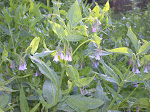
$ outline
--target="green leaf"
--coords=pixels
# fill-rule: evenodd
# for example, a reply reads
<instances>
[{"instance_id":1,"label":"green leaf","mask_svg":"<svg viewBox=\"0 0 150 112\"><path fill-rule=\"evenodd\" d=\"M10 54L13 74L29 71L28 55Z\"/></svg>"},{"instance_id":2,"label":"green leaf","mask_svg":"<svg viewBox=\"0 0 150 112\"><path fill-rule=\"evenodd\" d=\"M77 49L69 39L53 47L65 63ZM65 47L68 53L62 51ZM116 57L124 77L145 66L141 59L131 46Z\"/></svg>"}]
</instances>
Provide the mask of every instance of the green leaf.
<instances>
[{"instance_id":1,"label":"green leaf","mask_svg":"<svg viewBox=\"0 0 150 112\"><path fill-rule=\"evenodd\" d=\"M118 76L123 80L123 75L119 69L118 70L117 66L115 66L110 63L109 64L111 67L115 72L115 74L116 72Z\"/></svg>"},{"instance_id":2,"label":"green leaf","mask_svg":"<svg viewBox=\"0 0 150 112\"><path fill-rule=\"evenodd\" d=\"M114 98L117 93L117 92L106 84L105 85L109 91L110 91L113 98ZM120 98L122 99L122 96L119 94L117 99Z\"/></svg>"},{"instance_id":3,"label":"green leaf","mask_svg":"<svg viewBox=\"0 0 150 112\"><path fill-rule=\"evenodd\" d=\"M4 15L6 20L9 25L12 20L12 18L6 10L4 6L3 11Z\"/></svg>"},{"instance_id":4,"label":"green leaf","mask_svg":"<svg viewBox=\"0 0 150 112\"><path fill-rule=\"evenodd\" d=\"M78 69L76 69L70 65L71 66L66 66L66 71L71 81L73 82L78 79L79 79L79 74L77 70Z\"/></svg>"},{"instance_id":5,"label":"green leaf","mask_svg":"<svg viewBox=\"0 0 150 112\"><path fill-rule=\"evenodd\" d=\"M79 41L83 39L84 39L84 37L80 35L72 34L67 36L66 35L66 39L69 41L73 41L74 42Z\"/></svg>"},{"instance_id":6,"label":"green leaf","mask_svg":"<svg viewBox=\"0 0 150 112\"><path fill-rule=\"evenodd\" d=\"M0 112L5 112L1 109L0 107Z\"/></svg>"},{"instance_id":7,"label":"green leaf","mask_svg":"<svg viewBox=\"0 0 150 112\"><path fill-rule=\"evenodd\" d=\"M4 87L0 87L0 91L13 92L17 92L19 90L14 90L10 88L3 86Z\"/></svg>"},{"instance_id":8,"label":"green leaf","mask_svg":"<svg viewBox=\"0 0 150 112\"><path fill-rule=\"evenodd\" d=\"M86 104L87 109L95 109L99 107L104 104L104 101L99 100L99 99L87 97L76 95L74 95L70 96L83 102L84 102L85 106Z\"/></svg>"},{"instance_id":9,"label":"green leaf","mask_svg":"<svg viewBox=\"0 0 150 112\"><path fill-rule=\"evenodd\" d=\"M99 47L102 39L98 36L97 35L93 35L92 38L92 40L91 41L97 44L98 48Z\"/></svg>"},{"instance_id":10,"label":"green leaf","mask_svg":"<svg viewBox=\"0 0 150 112\"><path fill-rule=\"evenodd\" d=\"M106 13L108 12L110 7L109 2L109 0L108 0L105 5L103 9L103 12Z\"/></svg>"},{"instance_id":11,"label":"green leaf","mask_svg":"<svg viewBox=\"0 0 150 112\"><path fill-rule=\"evenodd\" d=\"M87 85L93 80L95 76L91 77L88 77L75 80L75 84L79 87L83 87Z\"/></svg>"},{"instance_id":12,"label":"green leaf","mask_svg":"<svg viewBox=\"0 0 150 112\"><path fill-rule=\"evenodd\" d=\"M46 80L45 81L43 85L43 95L44 99L48 102L46 103L50 104L57 102L55 101L56 95L57 90L55 85L49 80L48 79ZM59 99L61 99L62 95L61 94L61 90L59 94Z\"/></svg>"},{"instance_id":13,"label":"green leaf","mask_svg":"<svg viewBox=\"0 0 150 112\"><path fill-rule=\"evenodd\" d=\"M34 106L30 111L31 112L37 112L35 111L39 108L40 104L39 102L36 106L35 104L35 108Z\"/></svg>"},{"instance_id":14,"label":"green leaf","mask_svg":"<svg viewBox=\"0 0 150 112\"><path fill-rule=\"evenodd\" d=\"M139 106L139 108L150 108L150 105L149 98L140 98L132 105L135 107Z\"/></svg>"},{"instance_id":15,"label":"green leaf","mask_svg":"<svg viewBox=\"0 0 150 112\"><path fill-rule=\"evenodd\" d=\"M5 61L8 56L8 53L6 49L5 50L5 46L2 54L2 61Z\"/></svg>"},{"instance_id":16,"label":"green leaf","mask_svg":"<svg viewBox=\"0 0 150 112\"><path fill-rule=\"evenodd\" d=\"M77 1L75 1L75 2L70 8L66 15L66 17L67 17L69 21L67 25L68 26L70 30L76 26L82 18L80 9L79 5Z\"/></svg>"},{"instance_id":17,"label":"green leaf","mask_svg":"<svg viewBox=\"0 0 150 112\"><path fill-rule=\"evenodd\" d=\"M86 112L88 110L87 107L83 101L79 101L81 100L75 98L71 96L69 96L65 101L68 105L76 111L79 112Z\"/></svg>"},{"instance_id":18,"label":"green leaf","mask_svg":"<svg viewBox=\"0 0 150 112\"><path fill-rule=\"evenodd\" d=\"M93 9L91 13L90 14L91 17L100 17L100 8L97 4Z\"/></svg>"},{"instance_id":19,"label":"green leaf","mask_svg":"<svg viewBox=\"0 0 150 112\"><path fill-rule=\"evenodd\" d=\"M40 53L36 53L32 56L36 58L48 56L50 54L54 52L55 51L53 51L47 50L49 51L44 51Z\"/></svg>"},{"instance_id":20,"label":"green leaf","mask_svg":"<svg viewBox=\"0 0 150 112\"><path fill-rule=\"evenodd\" d=\"M117 84L119 84L120 81L119 78L115 73L108 65L104 63L103 59L100 60L100 61L105 69L108 73L109 74L115 79Z\"/></svg>"},{"instance_id":21,"label":"green leaf","mask_svg":"<svg viewBox=\"0 0 150 112\"><path fill-rule=\"evenodd\" d=\"M87 33L87 26L83 25L79 26L77 26L73 31L74 34L80 34L78 35L88 36Z\"/></svg>"},{"instance_id":22,"label":"green leaf","mask_svg":"<svg viewBox=\"0 0 150 112\"><path fill-rule=\"evenodd\" d=\"M10 97L11 97L10 94L2 92L0 92L0 107L3 108L4 108L8 105Z\"/></svg>"},{"instance_id":23,"label":"green leaf","mask_svg":"<svg viewBox=\"0 0 150 112\"><path fill-rule=\"evenodd\" d=\"M21 112L29 112L29 108L27 100L22 86L21 85L20 94L20 106Z\"/></svg>"},{"instance_id":24,"label":"green leaf","mask_svg":"<svg viewBox=\"0 0 150 112\"><path fill-rule=\"evenodd\" d=\"M30 47L32 47L31 52L32 55L37 51L40 40L40 38L39 37L35 37L31 42L29 47L27 48L27 52L29 48L30 50Z\"/></svg>"},{"instance_id":25,"label":"green leaf","mask_svg":"<svg viewBox=\"0 0 150 112\"><path fill-rule=\"evenodd\" d=\"M150 42L149 42L145 44L140 47L139 52L140 53L145 53L146 54L150 48Z\"/></svg>"},{"instance_id":26,"label":"green leaf","mask_svg":"<svg viewBox=\"0 0 150 112\"><path fill-rule=\"evenodd\" d=\"M117 53L124 54L128 56L132 56L133 54L132 50L126 47L122 47L113 49L109 50L106 50L113 53Z\"/></svg>"},{"instance_id":27,"label":"green leaf","mask_svg":"<svg viewBox=\"0 0 150 112\"><path fill-rule=\"evenodd\" d=\"M41 60L32 56L30 56L31 59L33 63L35 63L38 67L42 74L43 74L48 78L55 84L56 88L58 87L59 83L59 79L55 71L52 69L45 63Z\"/></svg>"},{"instance_id":28,"label":"green leaf","mask_svg":"<svg viewBox=\"0 0 150 112\"><path fill-rule=\"evenodd\" d=\"M100 77L109 82L111 82L116 83L115 79L112 77L110 77L106 75L102 74L100 74Z\"/></svg>"},{"instance_id":29,"label":"green leaf","mask_svg":"<svg viewBox=\"0 0 150 112\"><path fill-rule=\"evenodd\" d=\"M136 36L133 32L131 28L131 25L128 30L127 34L131 40L134 47L137 52L138 52L138 41Z\"/></svg>"},{"instance_id":30,"label":"green leaf","mask_svg":"<svg viewBox=\"0 0 150 112\"><path fill-rule=\"evenodd\" d=\"M66 35L65 32L64 28L58 24L54 22L50 21L49 21L52 28L54 32L55 33L59 36L57 37L61 39L64 38L65 38Z\"/></svg>"},{"instance_id":31,"label":"green leaf","mask_svg":"<svg viewBox=\"0 0 150 112\"><path fill-rule=\"evenodd\" d=\"M66 102L62 102L58 107L57 110L62 110L68 112L73 112L74 111L69 105L68 106Z\"/></svg>"}]
</instances>

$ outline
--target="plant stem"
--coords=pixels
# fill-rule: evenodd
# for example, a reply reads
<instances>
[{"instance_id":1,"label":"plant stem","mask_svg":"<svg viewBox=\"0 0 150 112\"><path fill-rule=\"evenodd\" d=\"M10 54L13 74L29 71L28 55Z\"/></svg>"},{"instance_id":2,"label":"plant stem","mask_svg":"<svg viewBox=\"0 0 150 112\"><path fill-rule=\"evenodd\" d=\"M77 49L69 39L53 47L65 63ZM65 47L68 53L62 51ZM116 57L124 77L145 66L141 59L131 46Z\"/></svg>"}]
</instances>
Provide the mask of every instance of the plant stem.
<instances>
[{"instance_id":1,"label":"plant stem","mask_svg":"<svg viewBox=\"0 0 150 112\"><path fill-rule=\"evenodd\" d=\"M89 39L87 40L82 43L76 48L72 54L72 57L76 51L84 44L89 41L91 41L91 39Z\"/></svg>"},{"instance_id":2,"label":"plant stem","mask_svg":"<svg viewBox=\"0 0 150 112\"><path fill-rule=\"evenodd\" d=\"M115 96L111 102L108 108L108 110L111 110L113 107L113 105L121 90L124 84L124 82L123 80L120 84L120 85Z\"/></svg>"},{"instance_id":3,"label":"plant stem","mask_svg":"<svg viewBox=\"0 0 150 112\"><path fill-rule=\"evenodd\" d=\"M58 89L56 95L56 100L54 101L58 102L59 94L62 82L63 77L64 75L65 67L63 65L61 74L60 78L60 82L58 86Z\"/></svg>"}]
</instances>

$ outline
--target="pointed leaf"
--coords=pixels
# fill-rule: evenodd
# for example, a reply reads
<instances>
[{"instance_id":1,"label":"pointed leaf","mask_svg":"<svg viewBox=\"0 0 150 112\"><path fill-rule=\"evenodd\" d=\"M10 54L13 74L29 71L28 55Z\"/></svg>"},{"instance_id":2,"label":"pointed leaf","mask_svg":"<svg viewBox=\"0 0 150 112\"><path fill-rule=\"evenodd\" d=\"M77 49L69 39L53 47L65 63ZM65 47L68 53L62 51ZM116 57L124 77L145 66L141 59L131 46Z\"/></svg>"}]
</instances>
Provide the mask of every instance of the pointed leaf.
<instances>
[{"instance_id":1,"label":"pointed leaf","mask_svg":"<svg viewBox=\"0 0 150 112\"><path fill-rule=\"evenodd\" d=\"M36 106L35 104L35 107L30 110L30 112L37 112L35 111L39 108L40 104L39 102Z\"/></svg>"},{"instance_id":2,"label":"pointed leaf","mask_svg":"<svg viewBox=\"0 0 150 112\"><path fill-rule=\"evenodd\" d=\"M95 76L91 77L88 77L79 79L78 78L75 82L78 87L83 87L87 85L93 80Z\"/></svg>"},{"instance_id":3,"label":"pointed leaf","mask_svg":"<svg viewBox=\"0 0 150 112\"><path fill-rule=\"evenodd\" d=\"M108 65L104 63L103 59L100 60L100 61L107 72L115 79L117 84L119 84L120 81L118 77L115 73Z\"/></svg>"},{"instance_id":4,"label":"pointed leaf","mask_svg":"<svg viewBox=\"0 0 150 112\"><path fill-rule=\"evenodd\" d=\"M32 56L36 58L48 56L50 54L54 52L55 51L53 51L47 50L49 51L44 51L40 53L36 53Z\"/></svg>"},{"instance_id":5,"label":"pointed leaf","mask_svg":"<svg viewBox=\"0 0 150 112\"><path fill-rule=\"evenodd\" d=\"M109 2L109 0L108 0L105 5L103 9L103 12L106 13L108 12L110 7Z\"/></svg>"},{"instance_id":6,"label":"pointed leaf","mask_svg":"<svg viewBox=\"0 0 150 112\"><path fill-rule=\"evenodd\" d=\"M8 53L6 49L5 50L5 46L2 54L2 61L5 61L8 56Z\"/></svg>"},{"instance_id":7,"label":"pointed leaf","mask_svg":"<svg viewBox=\"0 0 150 112\"><path fill-rule=\"evenodd\" d=\"M69 77L72 82L73 82L77 79L79 79L79 74L77 70L78 69L76 69L70 65L71 66L67 66L66 68L66 72L67 72Z\"/></svg>"},{"instance_id":8,"label":"pointed leaf","mask_svg":"<svg viewBox=\"0 0 150 112\"><path fill-rule=\"evenodd\" d=\"M133 32L131 28L131 25L128 30L127 34L131 40L134 47L137 52L138 52L138 41L136 36Z\"/></svg>"},{"instance_id":9,"label":"pointed leaf","mask_svg":"<svg viewBox=\"0 0 150 112\"><path fill-rule=\"evenodd\" d=\"M113 53L117 53L124 54L128 56L132 56L133 54L132 50L126 47L122 47L113 49L109 50L106 50Z\"/></svg>"},{"instance_id":10,"label":"pointed leaf","mask_svg":"<svg viewBox=\"0 0 150 112\"><path fill-rule=\"evenodd\" d=\"M70 96L83 102L84 102L84 103L87 107L87 109L94 109L100 107L102 105L103 105L104 102L98 99L87 97L76 95L74 95Z\"/></svg>"},{"instance_id":11,"label":"pointed leaf","mask_svg":"<svg viewBox=\"0 0 150 112\"><path fill-rule=\"evenodd\" d=\"M43 85L43 96L45 100L46 100L48 104L51 104L55 102L56 94L57 90L55 85L49 80L48 79L46 80L45 81ZM60 90L59 98L61 99L61 92Z\"/></svg>"},{"instance_id":12,"label":"pointed leaf","mask_svg":"<svg viewBox=\"0 0 150 112\"><path fill-rule=\"evenodd\" d=\"M69 96L66 100L65 102L72 108L76 111L79 112L86 112L88 110L86 105L85 105L83 101L79 101L81 100L75 98L71 96Z\"/></svg>"},{"instance_id":13,"label":"pointed leaf","mask_svg":"<svg viewBox=\"0 0 150 112\"><path fill-rule=\"evenodd\" d=\"M33 63L35 63L38 67L42 74L43 74L48 78L55 84L56 88L58 87L59 83L59 79L55 71L52 69L45 63L41 60L32 56L30 56L31 59Z\"/></svg>"},{"instance_id":14,"label":"pointed leaf","mask_svg":"<svg viewBox=\"0 0 150 112\"><path fill-rule=\"evenodd\" d=\"M4 6L3 11L4 15L6 20L9 25L12 20L12 18L9 14L5 8Z\"/></svg>"},{"instance_id":15,"label":"pointed leaf","mask_svg":"<svg viewBox=\"0 0 150 112\"><path fill-rule=\"evenodd\" d=\"M20 92L20 106L21 112L29 112L29 108L27 100L24 92L23 87L21 87Z\"/></svg>"},{"instance_id":16,"label":"pointed leaf","mask_svg":"<svg viewBox=\"0 0 150 112\"><path fill-rule=\"evenodd\" d=\"M64 31L63 27L56 23L51 21L49 21L52 28L54 32L55 33L59 36L57 37L61 39L65 37L65 29Z\"/></svg>"},{"instance_id":17,"label":"pointed leaf","mask_svg":"<svg viewBox=\"0 0 150 112\"><path fill-rule=\"evenodd\" d=\"M32 47L31 52L32 55L37 51L40 40L40 38L39 37L35 37L31 42L29 47L28 46L27 50L31 48L30 47Z\"/></svg>"},{"instance_id":18,"label":"pointed leaf","mask_svg":"<svg viewBox=\"0 0 150 112\"><path fill-rule=\"evenodd\" d=\"M67 36L66 35L66 39L69 41L73 41L74 42L79 41L83 39L84 39L84 37L80 35L72 34Z\"/></svg>"},{"instance_id":19,"label":"pointed leaf","mask_svg":"<svg viewBox=\"0 0 150 112\"><path fill-rule=\"evenodd\" d=\"M75 1L75 2L70 8L66 15L66 17L67 17L69 21L67 25L68 26L70 30L76 26L82 18L80 9L79 5L77 1Z\"/></svg>"},{"instance_id":20,"label":"pointed leaf","mask_svg":"<svg viewBox=\"0 0 150 112\"><path fill-rule=\"evenodd\" d=\"M140 47L139 52L140 53L145 53L145 54L149 51L150 47L150 42L149 42L145 44Z\"/></svg>"}]
</instances>

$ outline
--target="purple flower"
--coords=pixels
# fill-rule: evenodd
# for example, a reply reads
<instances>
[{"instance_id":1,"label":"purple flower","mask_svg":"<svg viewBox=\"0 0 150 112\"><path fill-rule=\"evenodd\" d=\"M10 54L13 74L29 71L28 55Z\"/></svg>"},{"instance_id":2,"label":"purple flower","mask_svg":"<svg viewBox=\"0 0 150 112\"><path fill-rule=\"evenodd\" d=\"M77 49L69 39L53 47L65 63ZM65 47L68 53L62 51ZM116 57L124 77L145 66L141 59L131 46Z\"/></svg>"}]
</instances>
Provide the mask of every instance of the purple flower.
<instances>
[{"instance_id":1,"label":"purple flower","mask_svg":"<svg viewBox=\"0 0 150 112\"><path fill-rule=\"evenodd\" d=\"M40 75L40 71L38 70L36 70L35 76L39 76Z\"/></svg>"},{"instance_id":2,"label":"purple flower","mask_svg":"<svg viewBox=\"0 0 150 112\"><path fill-rule=\"evenodd\" d=\"M136 83L135 82L134 87L138 87L138 84Z\"/></svg>"},{"instance_id":3,"label":"purple flower","mask_svg":"<svg viewBox=\"0 0 150 112\"><path fill-rule=\"evenodd\" d=\"M59 61L58 56L58 52L56 52L56 54L53 60L54 61L58 62Z\"/></svg>"},{"instance_id":4,"label":"purple flower","mask_svg":"<svg viewBox=\"0 0 150 112\"><path fill-rule=\"evenodd\" d=\"M98 60L94 65L95 68L97 68L99 64Z\"/></svg>"},{"instance_id":5,"label":"purple flower","mask_svg":"<svg viewBox=\"0 0 150 112\"><path fill-rule=\"evenodd\" d=\"M13 69L13 63L14 62L10 61L10 68Z\"/></svg>"},{"instance_id":6,"label":"purple flower","mask_svg":"<svg viewBox=\"0 0 150 112\"><path fill-rule=\"evenodd\" d=\"M141 66L139 62L140 61L137 62L139 68Z\"/></svg>"},{"instance_id":7,"label":"purple flower","mask_svg":"<svg viewBox=\"0 0 150 112\"><path fill-rule=\"evenodd\" d=\"M138 74L140 73L139 69L137 67L135 73Z\"/></svg>"},{"instance_id":8,"label":"purple flower","mask_svg":"<svg viewBox=\"0 0 150 112\"><path fill-rule=\"evenodd\" d=\"M25 71L23 70L27 69L26 64L24 61L21 61L19 66L18 70Z\"/></svg>"},{"instance_id":9,"label":"purple flower","mask_svg":"<svg viewBox=\"0 0 150 112\"><path fill-rule=\"evenodd\" d=\"M132 72L135 72L136 71L135 67L133 67Z\"/></svg>"},{"instance_id":10,"label":"purple flower","mask_svg":"<svg viewBox=\"0 0 150 112\"><path fill-rule=\"evenodd\" d=\"M70 55L69 53L68 61L72 61L71 53Z\"/></svg>"},{"instance_id":11,"label":"purple flower","mask_svg":"<svg viewBox=\"0 0 150 112\"><path fill-rule=\"evenodd\" d=\"M60 55L60 59L64 59L64 56L61 50Z\"/></svg>"},{"instance_id":12,"label":"purple flower","mask_svg":"<svg viewBox=\"0 0 150 112\"><path fill-rule=\"evenodd\" d=\"M95 59L98 60L100 60L100 56L101 55L97 54Z\"/></svg>"},{"instance_id":13,"label":"purple flower","mask_svg":"<svg viewBox=\"0 0 150 112\"><path fill-rule=\"evenodd\" d=\"M93 27L92 30L92 32L96 32L96 27Z\"/></svg>"},{"instance_id":14,"label":"purple flower","mask_svg":"<svg viewBox=\"0 0 150 112\"><path fill-rule=\"evenodd\" d=\"M69 56L67 52L64 59L65 60L69 60Z\"/></svg>"},{"instance_id":15,"label":"purple flower","mask_svg":"<svg viewBox=\"0 0 150 112\"><path fill-rule=\"evenodd\" d=\"M144 73L148 73L148 67L146 66L144 70Z\"/></svg>"}]
</instances>

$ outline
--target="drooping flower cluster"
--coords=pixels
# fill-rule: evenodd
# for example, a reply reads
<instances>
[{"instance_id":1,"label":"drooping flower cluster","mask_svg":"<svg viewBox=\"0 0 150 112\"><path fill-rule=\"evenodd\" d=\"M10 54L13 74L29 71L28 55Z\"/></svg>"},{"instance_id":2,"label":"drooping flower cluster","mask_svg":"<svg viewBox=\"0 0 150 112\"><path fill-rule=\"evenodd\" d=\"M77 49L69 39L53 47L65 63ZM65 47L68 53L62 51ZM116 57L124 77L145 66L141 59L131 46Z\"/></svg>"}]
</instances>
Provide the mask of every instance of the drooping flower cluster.
<instances>
[{"instance_id":1,"label":"drooping flower cluster","mask_svg":"<svg viewBox=\"0 0 150 112\"><path fill-rule=\"evenodd\" d=\"M137 67L141 67L141 64L139 60L136 61L132 60L134 61L130 60L129 63L131 65L133 65L132 72L136 73L137 74L141 73L140 72L139 68ZM144 73L148 73L149 67L147 63L145 64L144 65L145 69L144 67Z\"/></svg>"},{"instance_id":2,"label":"drooping flower cluster","mask_svg":"<svg viewBox=\"0 0 150 112\"><path fill-rule=\"evenodd\" d=\"M71 46L68 50L67 48L64 54L61 49L57 49L56 53L53 60L54 61L58 62L59 60L59 58L63 60L70 61L72 61L72 56L71 58L72 53L72 49Z\"/></svg>"},{"instance_id":3,"label":"drooping flower cluster","mask_svg":"<svg viewBox=\"0 0 150 112\"><path fill-rule=\"evenodd\" d=\"M21 60L18 70L19 70L23 71L27 69L27 67L25 66L27 66L25 61L23 60Z\"/></svg>"}]
</instances>

